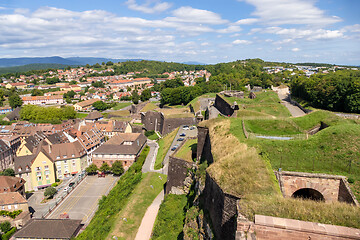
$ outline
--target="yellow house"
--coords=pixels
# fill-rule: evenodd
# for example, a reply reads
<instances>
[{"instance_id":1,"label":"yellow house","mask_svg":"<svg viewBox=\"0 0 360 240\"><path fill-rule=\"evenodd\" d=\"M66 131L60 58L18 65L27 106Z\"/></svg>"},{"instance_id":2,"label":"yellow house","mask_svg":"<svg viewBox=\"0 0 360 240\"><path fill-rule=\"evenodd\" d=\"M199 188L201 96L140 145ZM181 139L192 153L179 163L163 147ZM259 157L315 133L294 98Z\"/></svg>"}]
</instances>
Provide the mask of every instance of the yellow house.
<instances>
[{"instance_id":1,"label":"yellow house","mask_svg":"<svg viewBox=\"0 0 360 240\"><path fill-rule=\"evenodd\" d=\"M27 137L27 138L21 140L21 143L19 147L16 152L16 156L21 156L32 155L36 149L36 148L41 141L42 140L48 137L42 132L36 132L35 135Z\"/></svg>"},{"instance_id":2,"label":"yellow house","mask_svg":"<svg viewBox=\"0 0 360 240\"><path fill-rule=\"evenodd\" d=\"M37 154L37 155L33 161L31 167L31 180L33 189L36 190L50 186L51 184L55 182L55 172L54 165L50 157L45 153L43 149Z\"/></svg>"},{"instance_id":3,"label":"yellow house","mask_svg":"<svg viewBox=\"0 0 360 240\"><path fill-rule=\"evenodd\" d=\"M26 191L32 190L36 190L50 186L53 183L58 179L63 179L82 171L87 167L87 152L78 141L70 143L48 144L44 139L39 145L35 153L31 155L17 156L14 158L15 172L16 176L21 176L26 178L30 183L25 186Z\"/></svg>"}]
</instances>

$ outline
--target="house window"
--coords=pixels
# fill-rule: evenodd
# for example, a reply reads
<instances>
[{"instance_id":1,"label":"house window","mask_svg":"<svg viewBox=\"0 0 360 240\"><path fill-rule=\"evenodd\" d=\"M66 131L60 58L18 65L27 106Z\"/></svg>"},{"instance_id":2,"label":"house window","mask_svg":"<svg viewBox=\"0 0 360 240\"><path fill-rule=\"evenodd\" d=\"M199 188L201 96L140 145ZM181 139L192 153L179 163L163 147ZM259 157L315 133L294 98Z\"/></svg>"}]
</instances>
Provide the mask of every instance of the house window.
<instances>
[{"instance_id":1,"label":"house window","mask_svg":"<svg viewBox=\"0 0 360 240\"><path fill-rule=\"evenodd\" d=\"M17 209L18 209L18 205L14 205L14 208Z\"/></svg>"},{"instance_id":2,"label":"house window","mask_svg":"<svg viewBox=\"0 0 360 240\"><path fill-rule=\"evenodd\" d=\"M26 168L27 172L29 169L29 167L27 165Z\"/></svg>"},{"instance_id":3,"label":"house window","mask_svg":"<svg viewBox=\"0 0 360 240\"><path fill-rule=\"evenodd\" d=\"M41 167L36 167L35 170L37 171L41 171Z\"/></svg>"},{"instance_id":4,"label":"house window","mask_svg":"<svg viewBox=\"0 0 360 240\"><path fill-rule=\"evenodd\" d=\"M5 210L5 206L2 206L2 210Z\"/></svg>"},{"instance_id":5,"label":"house window","mask_svg":"<svg viewBox=\"0 0 360 240\"><path fill-rule=\"evenodd\" d=\"M63 158L67 158L67 155L63 155Z\"/></svg>"},{"instance_id":6,"label":"house window","mask_svg":"<svg viewBox=\"0 0 360 240\"><path fill-rule=\"evenodd\" d=\"M20 168L18 170L20 173L22 169Z\"/></svg>"},{"instance_id":7,"label":"house window","mask_svg":"<svg viewBox=\"0 0 360 240\"><path fill-rule=\"evenodd\" d=\"M46 161L43 161L42 164L46 164Z\"/></svg>"},{"instance_id":8,"label":"house window","mask_svg":"<svg viewBox=\"0 0 360 240\"><path fill-rule=\"evenodd\" d=\"M59 169L58 174L61 175L61 170L60 171Z\"/></svg>"},{"instance_id":9,"label":"house window","mask_svg":"<svg viewBox=\"0 0 360 240\"><path fill-rule=\"evenodd\" d=\"M75 157L75 154L72 154L72 157Z\"/></svg>"},{"instance_id":10,"label":"house window","mask_svg":"<svg viewBox=\"0 0 360 240\"><path fill-rule=\"evenodd\" d=\"M8 205L8 209L11 210L11 205Z\"/></svg>"},{"instance_id":11,"label":"house window","mask_svg":"<svg viewBox=\"0 0 360 240\"><path fill-rule=\"evenodd\" d=\"M36 176L41 176L41 172L36 172Z\"/></svg>"},{"instance_id":12,"label":"house window","mask_svg":"<svg viewBox=\"0 0 360 240\"><path fill-rule=\"evenodd\" d=\"M49 175L46 175L46 179L48 180L49 179Z\"/></svg>"},{"instance_id":13,"label":"house window","mask_svg":"<svg viewBox=\"0 0 360 240\"><path fill-rule=\"evenodd\" d=\"M56 159L60 159L60 156L57 156Z\"/></svg>"},{"instance_id":14,"label":"house window","mask_svg":"<svg viewBox=\"0 0 360 240\"><path fill-rule=\"evenodd\" d=\"M45 171L45 174L48 175L50 174L50 171Z\"/></svg>"},{"instance_id":15,"label":"house window","mask_svg":"<svg viewBox=\"0 0 360 240\"><path fill-rule=\"evenodd\" d=\"M48 167L50 166L46 165L44 166L45 170L48 170L50 168Z\"/></svg>"}]
</instances>

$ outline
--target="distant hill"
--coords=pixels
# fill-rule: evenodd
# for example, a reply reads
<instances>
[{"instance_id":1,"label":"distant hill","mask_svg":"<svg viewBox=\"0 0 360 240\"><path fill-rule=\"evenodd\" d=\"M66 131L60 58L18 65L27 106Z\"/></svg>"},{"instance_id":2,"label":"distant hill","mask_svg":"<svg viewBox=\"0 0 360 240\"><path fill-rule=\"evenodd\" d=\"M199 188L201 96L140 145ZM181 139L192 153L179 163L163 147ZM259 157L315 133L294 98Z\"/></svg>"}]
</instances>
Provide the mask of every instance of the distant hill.
<instances>
[{"instance_id":1,"label":"distant hill","mask_svg":"<svg viewBox=\"0 0 360 240\"><path fill-rule=\"evenodd\" d=\"M65 59L75 62L82 65L90 64L88 65L93 65L97 63L101 64L103 62L107 63L106 62L110 61L114 63L120 62L131 61L140 61L143 59L120 59L104 58L86 57L70 57Z\"/></svg>"},{"instance_id":2,"label":"distant hill","mask_svg":"<svg viewBox=\"0 0 360 240\"><path fill-rule=\"evenodd\" d=\"M0 67L4 67L21 66L31 64L54 64L73 65L79 65L79 63L68 59L65 59L61 57L53 56L55 57L44 57L24 58L0 58Z\"/></svg>"},{"instance_id":3,"label":"distant hill","mask_svg":"<svg viewBox=\"0 0 360 240\"><path fill-rule=\"evenodd\" d=\"M35 64L29 64L21 66L5 67L0 67L0 75L10 73L22 73L34 70L39 70L54 69L58 69L65 68L70 65L59 64L37 63Z\"/></svg>"},{"instance_id":4,"label":"distant hill","mask_svg":"<svg viewBox=\"0 0 360 240\"><path fill-rule=\"evenodd\" d=\"M21 58L0 58L0 67L4 67L21 66L31 64L60 64L74 66L84 65L88 64L93 65L97 63L101 64L103 62L107 63L105 62L111 61L115 63L117 62L134 61L140 61L143 59L116 59L106 58L84 57L77 57L63 58L58 56L55 56L51 57L39 57L27 58L29 57Z\"/></svg>"},{"instance_id":5,"label":"distant hill","mask_svg":"<svg viewBox=\"0 0 360 240\"><path fill-rule=\"evenodd\" d=\"M206 65L206 64L194 61L189 61L187 62L182 62L183 64L194 65Z\"/></svg>"}]
</instances>

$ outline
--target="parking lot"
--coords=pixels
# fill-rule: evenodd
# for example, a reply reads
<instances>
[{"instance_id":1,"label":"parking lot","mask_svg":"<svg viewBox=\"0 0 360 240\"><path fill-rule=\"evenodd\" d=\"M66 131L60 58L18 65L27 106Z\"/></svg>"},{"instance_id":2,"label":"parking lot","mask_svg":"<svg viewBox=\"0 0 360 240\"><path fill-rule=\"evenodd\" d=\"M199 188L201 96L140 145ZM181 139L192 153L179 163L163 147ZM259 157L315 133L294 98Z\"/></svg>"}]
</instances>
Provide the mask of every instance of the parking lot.
<instances>
[{"instance_id":1,"label":"parking lot","mask_svg":"<svg viewBox=\"0 0 360 240\"><path fill-rule=\"evenodd\" d=\"M182 141L176 141L180 138L184 138L183 142L184 140L185 142L187 138L192 137L197 137L197 127L195 126L188 126L188 128L184 128L184 126L180 126L180 127L171 145L169 150L164 159L164 172L162 173L167 174L168 170L168 168L169 156L174 153L174 149L175 151L174 147L175 145L180 146L181 142ZM183 134L185 134L185 136L179 136Z\"/></svg>"},{"instance_id":2,"label":"parking lot","mask_svg":"<svg viewBox=\"0 0 360 240\"><path fill-rule=\"evenodd\" d=\"M66 198L46 217L49 219L56 219L60 217L60 214L67 213L70 219L81 219L83 224L87 224L91 219L93 215L97 208L97 204L99 199L109 191L114 185L118 179L118 177L114 177L110 175L100 178L96 176L87 176Z\"/></svg>"}]
</instances>

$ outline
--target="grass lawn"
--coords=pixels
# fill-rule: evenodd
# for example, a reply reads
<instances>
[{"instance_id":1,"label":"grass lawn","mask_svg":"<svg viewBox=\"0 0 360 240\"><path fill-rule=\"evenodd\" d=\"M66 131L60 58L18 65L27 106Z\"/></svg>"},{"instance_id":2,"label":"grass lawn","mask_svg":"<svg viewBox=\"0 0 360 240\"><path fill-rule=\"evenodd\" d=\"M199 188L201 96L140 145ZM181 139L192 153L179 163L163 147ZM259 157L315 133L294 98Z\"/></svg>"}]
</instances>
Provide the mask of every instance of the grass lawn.
<instances>
[{"instance_id":1,"label":"grass lawn","mask_svg":"<svg viewBox=\"0 0 360 240\"><path fill-rule=\"evenodd\" d=\"M168 134L163 138L158 141L159 147L154 168L155 169L161 169L162 167L162 163L177 133L179 128L175 129L175 130Z\"/></svg>"},{"instance_id":2,"label":"grass lawn","mask_svg":"<svg viewBox=\"0 0 360 240\"><path fill-rule=\"evenodd\" d=\"M187 203L187 199L186 195L181 195L167 194L164 200L160 206L159 212L156 219L153 231L152 240L182 239L182 234L185 217L184 209Z\"/></svg>"},{"instance_id":3,"label":"grass lawn","mask_svg":"<svg viewBox=\"0 0 360 240\"><path fill-rule=\"evenodd\" d=\"M302 133L300 128L290 120L266 119L263 119L259 120L245 120L245 126L247 131L250 132L258 134L270 135L272 136L289 135L298 134Z\"/></svg>"},{"instance_id":4,"label":"grass lawn","mask_svg":"<svg viewBox=\"0 0 360 240\"><path fill-rule=\"evenodd\" d=\"M142 108L140 112L145 112L154 110L158 108L160 108L152 102L147 103L143 108Z\"/></svg>"},{"instance_id":5,"label":"grass lawn","mask_svg":"<svg viewBox=\"0 0 360 240\"><path fill-rule=\"evenodd\" d=\"M192 156L192 154L195 150L196 152L197 144L197 139L188 139L184 144L177 152L175 155L175 157L183 159L187 161L191 162L193 161Z\"/></svg>"},{"instance_id":6,"label":"grass lawn","mask_svg":"<svg viewBox=\"0 0 360 240\"><path fill-rule=\"evenodd\" d=\"M338 121L339 124L331 126L323 130L312 136L307 140L302 140L280 141L264 139L245 139L244 135L241 128L241 121L232 119L230 132L234 135L242 142L252 146L256 147L261 154L266 155L270 161L273 169L281 168L286 171L313 172L348 176L356 181L350 184L354 194L360 201L360 125L347 122L350 120ZM316 122L310 119L307 119L306 123ZM310 124L303 124L302 126L310 127Z\"/></svg>"},{"instance_id":7,"label":"grass lawn","mask_svg":"<svg viewBox=\"0 0 360 240\"><path fill-rule=\"evenodd\" d=\"M212 144L212 151L215 162L207 168L208 172L222 188L225 192L238 196L242 199L239 201L241 214L245 215L249 220L253 220L255 214L265 215L286 218L291 218L306 221L310 221L359 228L360 226L360 208L342 202L326 203L300 199L284 198L281 193L279 187L272 169L278 167L273 163L274 157L272 154L279 156L287 150L293 151L292 147L298 151L283 158L284 162L286 161L292 166L296 164L296 156L301 155L308 158L307 162L312 162L312 156L306 156L306 154L301 152L308 146L295 147L301 141L291 141L245 140L241 131L241 121L234 118L232 119L215 119L200 124L208 126ZM345 137L349 137L350 130L355 132L350 138L350 142L358 141L360 137L360 127L358 130L352 129L345 125L340 125L325 129L304 143L314 139L313 148L317 144L319 149L325 148L328 143L324 142L324 138L335 147L342 148L347 143L335 144L345 140ZM318 158L316 167L324 173L330 163L322 159ZM346 147L345 152L347 155L349 150L353 150L352 154L358 154L359 150L356 142L355 146ZM274 144L282 144L282 152L276 151ZM310 171L308 164L303 164L304 169L297 169ZM297 170L295 169L288 169L285 163L283 170ZM263 142L267 142L269 147L265 148ZM353 155L352 159L359 159L359 156L356 157ZM332 155L335 153L330 151L328 155ZM354 173L357 171L354 166ZM325 152L317 156L322 156Z\"/></svg>"},{"instance_id":8,"label":"grass lawn","mask_svg":"<svg viewBox=\"0 0 360 240\"><path fill-rule=\"evenodd\" d=\"M159 136L154 132L155 133L149 136L148 135L148 139L153 140L158 140L159 138Z\"/></svg>"},{"instance_id":9,"label":"grass lawn","mask_svg":"<svg viewBox=\"0 0 360 240\"><path fill-rule=\"evenodd\" d=\"M199 100L202 98L214 98L216 97L216 93L208 93L203 95L202 95L198 97L197 97L188 103L187 106L192 105L194 109L195 113L196 112L200 110L200 104Z\"/></svg>"},{"instance_id":10,"label":"grass lawn","mask_svg":"<svg viewBox=\"0 0 360 240\"><path fill-rule=\"evenodd\" d=\"M251 99L246 96L245 98L228 97L222 96L225 100L232 104L235 100L240 108L238 115L240 117L243 110L247 111L242 113L246 114L248 117L257 116L266 116L264 117L270 116L283 118L286 117L290 117L291 115L287 108L280 103L281 102L278 96L275 92L271 91L262 91L264 92L255 93L257 97L255 99Z\"/></svg>"},{"instance_id":11,"label":"grass lawn","mask_svg":"<svg viewBox=\"0 0 360 240\"><path fill-rule=\"evenodd\" d=\"M89 113L83 113L77 112L76 117L77 118L81 119L85 118L88 114Z\"/></svg>"},{"instance_id":12,"label":"grass lawn","mask_svg":"<svg viewBox=\"0 0 360 240\"><path fill-rule=\"evenodd\" d=\"M174 118L189 117L193 117L195 116L191 113L189 108L187 107L184 107L180 108L166 108L158 109L158 111L163 113L164 114L166 118Z\"/></svg>"},{"instance_id":13,"label":"grass lawn","mask_svg":"<svg viewBox=\"0 0 360 240\"><path fill-rule=\"evenodd\" d=\"M129 102L120 102L116 104L117 105L112 108L114 110L119 110L131 105L133 103Z\"/></svg>"},{"instance_id":14,"label":"grass lawn","mask_svg":"<svg viewBox=\"0 0 360 240\"><path fill-rule=\"evenodd\" d=\"M129 199L129 200L123 208L118 214L115 226L112 229L107 239L113 239L115 235L119 239L134 239L139 228L143 217L147 209L151 204L158 194L163 190L163 186L166 181L166 175L155 173L146 173L142 175L142 180L136 187L133 191Z\"/></svg>"}]
</instances>

